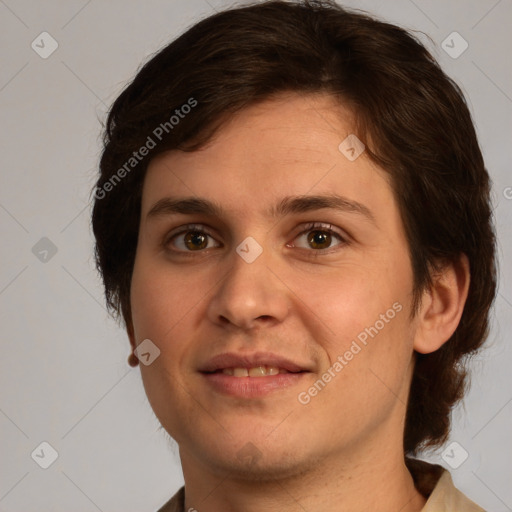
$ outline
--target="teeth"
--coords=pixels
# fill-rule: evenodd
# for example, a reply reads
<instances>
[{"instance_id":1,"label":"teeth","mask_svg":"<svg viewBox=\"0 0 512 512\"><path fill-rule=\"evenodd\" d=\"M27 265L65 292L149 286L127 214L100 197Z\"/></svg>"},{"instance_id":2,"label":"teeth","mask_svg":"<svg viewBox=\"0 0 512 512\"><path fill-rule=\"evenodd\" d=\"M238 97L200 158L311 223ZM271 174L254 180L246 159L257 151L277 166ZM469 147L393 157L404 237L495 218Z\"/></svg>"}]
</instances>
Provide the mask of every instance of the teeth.
<instances>
[{"instance_id":1,"label":"teeth","mask_svg":"<svg viewBox=\"0 0 512 512\"><path fill-rule=\"evenodd\" d=\"M258 367L249 369L248 374L251 377L257 377L264 376L268 373L266 373L266 369L264 366L260 366Z\"/></svg>"},{"instance_id":2,"label":"teeth","mask_svg":"<svg viewBox=\"0 0 512 512\"><path fill-rule=\"evenodd\" d=\"M270 375L276 375L280 373L290 373L286 370L271 366L257 366L259 367L248 368L226 368L222 370L222 373L228 375L236 377L260 377Z\"/></svg>"}]
</instances>

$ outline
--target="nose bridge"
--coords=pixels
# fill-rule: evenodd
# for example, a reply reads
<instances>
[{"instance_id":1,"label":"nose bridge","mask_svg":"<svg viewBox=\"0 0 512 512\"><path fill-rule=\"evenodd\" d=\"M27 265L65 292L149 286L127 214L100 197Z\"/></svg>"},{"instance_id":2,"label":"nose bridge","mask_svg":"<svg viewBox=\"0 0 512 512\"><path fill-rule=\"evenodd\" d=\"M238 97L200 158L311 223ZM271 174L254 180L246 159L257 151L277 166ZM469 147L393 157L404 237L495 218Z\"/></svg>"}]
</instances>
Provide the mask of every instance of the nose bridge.
<instances>
[{"instance_id":1,"label":"nose bridge","mask_svg":"<svg viewBox=\"0 0 512 512\"><path fill-rule=\"evenodd\" d=\"M288 301L284 287L271 270L277 260L277 255L272 254L271 249L259 244L253 237L247 237L238 246L234 247L229 259L230 267L211 300L209 306L209 317L216 322L229 322L238 326L246 328L252 326L255 320L263 318L267 320L271 319L282 321L288 309Z\"/></svg>"}]
</instances>

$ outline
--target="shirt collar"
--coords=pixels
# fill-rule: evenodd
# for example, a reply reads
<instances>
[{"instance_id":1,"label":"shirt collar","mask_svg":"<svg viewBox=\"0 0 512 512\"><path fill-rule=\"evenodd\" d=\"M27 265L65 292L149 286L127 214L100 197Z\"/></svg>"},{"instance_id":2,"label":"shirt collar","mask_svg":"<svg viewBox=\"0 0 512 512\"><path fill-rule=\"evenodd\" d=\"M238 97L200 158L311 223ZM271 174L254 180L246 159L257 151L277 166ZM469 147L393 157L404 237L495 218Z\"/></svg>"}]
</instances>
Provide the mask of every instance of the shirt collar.
<instances>
[{"instance_id":1,"label":"shirt collar","mask_svg":"<svg viewBox=\"0 0 512 512\"><path fill-rule=\"evenodd\" d=\"M417 459L406 458L405 462L412 476L417 489L427 500L421 512L485 512L485 510L477 505L456 488L449 472L441 466Z\"/></svg>"}]
</instances>

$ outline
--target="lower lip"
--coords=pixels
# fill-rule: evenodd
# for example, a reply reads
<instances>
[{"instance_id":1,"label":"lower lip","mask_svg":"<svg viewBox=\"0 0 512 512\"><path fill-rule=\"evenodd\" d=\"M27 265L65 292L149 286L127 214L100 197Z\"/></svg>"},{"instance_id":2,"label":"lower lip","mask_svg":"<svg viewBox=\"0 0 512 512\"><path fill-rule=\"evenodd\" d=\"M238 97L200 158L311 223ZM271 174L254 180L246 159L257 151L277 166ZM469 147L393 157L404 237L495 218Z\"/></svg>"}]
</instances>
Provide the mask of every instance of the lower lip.
<instances>
[{"instance_id":1,"label":"lower lip","mask_svg":"<svg viewBox=\"0 0 512 512\"><path fill-rule=\"evenodd\" d=\"M295 385L301 381L308 372L288 373L258 377L236 377L220 373L202 373L209 384L218 392L231 396L248 398L265 396L275 391L281 390Z\"/></svg>"}]
</instances>

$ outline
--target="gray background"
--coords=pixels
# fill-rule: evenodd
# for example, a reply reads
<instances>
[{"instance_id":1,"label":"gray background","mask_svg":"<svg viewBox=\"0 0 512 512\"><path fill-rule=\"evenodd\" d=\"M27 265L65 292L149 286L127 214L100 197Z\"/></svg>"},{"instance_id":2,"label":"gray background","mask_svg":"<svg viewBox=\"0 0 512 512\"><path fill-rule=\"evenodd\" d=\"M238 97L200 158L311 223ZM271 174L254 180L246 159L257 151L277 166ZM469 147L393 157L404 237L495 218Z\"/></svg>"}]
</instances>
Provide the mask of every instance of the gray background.
<instances>
[{"instance_id":1,"label":"gray background","mask_svg":"<svg viewBox=\"0 0 512 512\"><path fill-rule=\"evenodd\" d=\"M144 60L199 19L231 3L211 0L150 0L143 2L84 0L56 1L0 0L0 66L1 152L0 223L2 231L0 279L0 320L2 328L0 386L1 463L0 468L0 511L152 511L167 500L183 482L176 450L168 441L145 397L138 368L133 370L125 363L130 349L126 335L105 313L101 285L93 266L89 193L94 181L100 148L100 128L107 108ZM450 443L455 441L470 454L460 468L451 470L456 486L491 512L512 511L511 372L512 275L507 264L512 254L512 178L510 170L511 142L512 80L510 63L512 0L393 1L353 0L344 5L361 8L399 25L429 34L436 43L428 46L449 75L462 85L473 114L488 169L494 181L494 200L501 266L500 288L493 316L493 327L486 349L474 359L471 392L456 410ZM50 33L60 46L45 60L30 47L44 30ZM470 44L458 58L451 58L440 44L455 30ZM58 459L46 470L34 462L51 456L38 446L45 440L58 452ZM43 237L50 239L58 252L45 254ZM424 457L449 467L439 451Z\"/></svg>"}]
</instances>

